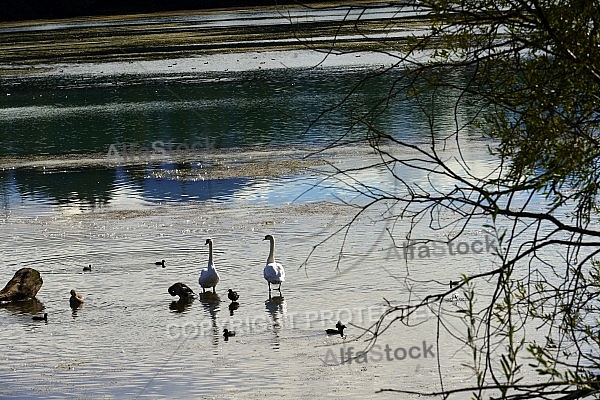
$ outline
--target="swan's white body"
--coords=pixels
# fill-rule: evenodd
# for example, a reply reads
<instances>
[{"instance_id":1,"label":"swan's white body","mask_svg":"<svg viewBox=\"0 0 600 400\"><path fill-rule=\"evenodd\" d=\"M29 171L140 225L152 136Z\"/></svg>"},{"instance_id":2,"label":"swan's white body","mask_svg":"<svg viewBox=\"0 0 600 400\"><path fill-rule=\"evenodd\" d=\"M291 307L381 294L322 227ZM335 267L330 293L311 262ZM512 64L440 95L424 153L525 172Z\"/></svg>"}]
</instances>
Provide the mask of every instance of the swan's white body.
<instances>
[{"instance_id":1,"label":"swan's white body","mask_svg":"<svg viewBox=\"0 0 600 400\"><path fill-rule=\"evenodd\" d=\"M207 268L201 269L199 277L199 283L205 293L205 289L212 287L214 294L215 290L215 287L218 283L220 279L218 273L215 268L213 260L213 244L212 239L207 239L205 244L209 244L209 258Z\"/></svg>"},{"instance_id":2,"label":"swan's white body","mask_svg":"<svg viewBox=\"0 0 600 400\"><path fill-rule=\"evenodd\" d=\"M270 235L266 235L264 240L270 240L270 249L266 264L263 271L263 275L265 279L269 285L269 293L271 290L270 284L278 284L279 286L278 290L281 294L281 283L285 281L285 272L282 264L276 262L274 258L274 238Z\"/></svg>"},{"instance_id":3,"label":"swan's white body","mask_svg":"<svg viewBox=\"0 0 600 400\"><path fill-rule=\"evenodd\" d=\"M276 284L280 284L285 281L285 272L283 266L279 263L274 262L272 263L267 263L264 269L263 273L264 277L269 283Z\"/></svg>"}]
</instances>

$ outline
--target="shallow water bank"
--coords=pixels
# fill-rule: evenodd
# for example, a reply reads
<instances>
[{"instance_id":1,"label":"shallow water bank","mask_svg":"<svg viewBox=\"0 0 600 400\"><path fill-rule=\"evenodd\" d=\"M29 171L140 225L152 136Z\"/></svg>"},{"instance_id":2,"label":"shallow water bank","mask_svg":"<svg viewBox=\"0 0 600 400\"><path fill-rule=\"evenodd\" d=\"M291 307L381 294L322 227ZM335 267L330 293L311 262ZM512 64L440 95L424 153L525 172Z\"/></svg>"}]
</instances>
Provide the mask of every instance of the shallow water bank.
<instances>
[{"instance_id":1,"label":"shallow water bank","mask_svg":"<svg viewBox=\"0 0 600 400\"><path fill-rule=\"evenodd\" d=\"M299 57L311 57L305 50L316 50L335 57L337 53L364 51L398 51L402 41L422 30L423 18L413 7L404 7L405 12L399 13L398 8L379 5L363 9L345 6L333 7L323 5L319 7L288 6L210 11L189 11L172 13L128 16L113 16L39 22L0 23L0 45L2 75L18 75L48 71L55 64L75 64L129 62L147 60L184 60L193 56L197 64L208 63L214 68L215 59L207 57L213 55L236 54L243 57L246 52L257 54L279 51L300 51ZM270 57L260 57L258 68L268 62ZM235 62L217 67L223 70L233 67ZM166 68L174 67L176 63L171 62Z\"/></svg>"},{"instance_id":2,"label":"shallow water bank","mask_svg":"<svg viewBox=\"0 0 600 400\"><path fill-rule=\"evenodd\" d=\"M4 254L6 268L0 276L3 280L12 266L27 265L39 268L46 283L38 295L39 309L49 313L48 324L32 324L30 309L0 309L1 337L7 350L2 355L4 368L0 368L0 382L19 382L19 386L1 385L0 394L5 398L73 396L166 398L173 395L212 398L260 398L268 393L286 399L303 398L308 395L351 398L369 397L381 387L431 388L435 375L436 361L430 357L372 358L365 362L342 363L342 356L365 349L361 330L350 324L346 339L326 336L324 330L339 318L359 326L369 326L385 308L384 298L393 302L408 301L410 281L405 281L405 267L380 248L384 242L368 245L368 237L377 233L368 217L359 220L347 241L341 270L334 269L341 238L318 248L306 265L302 266L312 247L354 215L354 211L339 205L316 203L275 207L262 205L226 206L215 204L164 205L141 212L96 211L78 215L55 214L28 220L8 216L0 226L9 248L18 243L18 251ZM166 291L169 285L182 280L198 291L197 272L206 262L206 249L201 245L207 236L215 239L215 263L221 275L217 301L199 299L179 308ZM276 234L278 260L285 264L288 279L282 289L283 298L270 301L261 272L268 248L262 240L266 233ZM421 315L423 326L409 329L399 325L379 340L382 355L385 344L394 350L435 341L431 316ZM448 275L438 270L439 282L412 289L412 299L444 288ZM86 304L76 312L69 309L68 293L72 287L84 293ZM240 292L240 307L233 312L228 309L227 287ZM431 275L436 260L421 260L412 273ZM239 333L225 343L220 332L228 326ZM446 339L442 361L458 350ZM457 374L457 365L442 362L442 368ZM153 265L156 259L167 259L166 269ZM92 273L82 272L82 265L93 264ZM364 280L364 268L369 270L369 280ZM458 306L447 304L449 312ZM380 398L396 398L387 393Z\"/></svg>"}]
</instances>

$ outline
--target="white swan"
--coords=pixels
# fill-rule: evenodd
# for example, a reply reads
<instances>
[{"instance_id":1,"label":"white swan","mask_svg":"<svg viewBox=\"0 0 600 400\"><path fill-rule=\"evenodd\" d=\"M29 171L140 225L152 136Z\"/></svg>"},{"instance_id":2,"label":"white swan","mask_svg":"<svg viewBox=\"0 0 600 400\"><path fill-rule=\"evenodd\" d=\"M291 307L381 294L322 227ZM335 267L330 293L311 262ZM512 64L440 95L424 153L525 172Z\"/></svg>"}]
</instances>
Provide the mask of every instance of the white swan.
<instances>
[{"instance_id":1,"label":"white swan","mask_svg":"<svg viewBox=\"0 0 600 400\"><path fill-rule=\"evenodd\" d=\"M271 292L271 284L279 284L278 290L281 295L281 283L285 281L285 272L283 266L275 261L274 256L274 239L272 235L266 235L263 240L270 240L270 251L263 272L264 277L267 281L269 285L269 295Z\"/></svg>"},{"instance_id":2,"label":"white swan","mask_svg":"<svg viewBox=\"0 0 600 400\"><path fill-rule=\"evenodd\" d=\"M206 288L212 287L214 294L215 292L215 287L219 281L219 276L215 268L213 261L213 242L210 238L206 240L205 245L208 244L209 246L209 256L207 268L201 269L199 277L199 283L202 288L204 293Z\"/></svg>"}]
</instances>

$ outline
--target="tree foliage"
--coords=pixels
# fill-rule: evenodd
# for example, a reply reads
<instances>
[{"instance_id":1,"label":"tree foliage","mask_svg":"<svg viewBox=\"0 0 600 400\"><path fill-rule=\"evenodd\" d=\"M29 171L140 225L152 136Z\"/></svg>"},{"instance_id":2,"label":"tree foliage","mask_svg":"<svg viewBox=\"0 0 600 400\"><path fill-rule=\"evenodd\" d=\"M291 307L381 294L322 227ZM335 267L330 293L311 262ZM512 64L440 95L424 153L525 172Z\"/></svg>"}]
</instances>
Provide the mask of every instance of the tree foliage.
<instances>
[{"instance_id":1,"label":"tree foliage","mask_svg":"<svg viewBox=\"0 0 600 400\"><path fill-rule=\"evenodd\" d=\"M419 394L444 395L471 393L474 398L577 398L600 392L600 381L597 376L600 354L599 311L600 265L594 261L600 247L600 231L597 227L599 177L600 45L598 1L568 0L426 0L415 2L364 6L364 12L375 7L397 7L397 20L391 19L386 27L390 31L406 23L403 14L416 11L428 29L405 39L380 39L376 48L397 58L396 64L364 79L360 86L377 77L389 76L389 91L362 108L348 134L360 124L365 140L379 156L379 161L365 168L383 170L396 180L398 191L379 190L361 179L348 179L355 171L348 169L334 169L333 175L364 195L367 201L358 205L360 215L385 204L389 237L399 248L402 239L432 240L428 238L415 238L418 225L445 233L447 241L454 240L470 228L484 225L499 241L495 264L479 274L464 275L459 287L427 296L419 305L392 304L376 325L366 329L374 342L394 322L410 323L409 317L421 307L431 307L456 291L463 291L469 302L459 313L466 324L459 338L472 355L473 384L458 390L445 390L440 372L440 390ZM427 141L410 139L397 132L383 131L376 122L381 111L395 102L417 102L430 122ZM484 174L470 166L465 145L476 133L498 163ZM451 93L455 112L453 129L440 129L435 122L440 96ZM482 281L493 282L493 293L483 306L476 306L477 286ZM418 171L425 178L417 182L406 177L409 170ZM527 326L543 332L543 341L528 335ZM353 22L357 32L372 41L358 20ZM467 119L457 111L466 105L471 111ZM527 379L525 369L536 372L537 380ZM408 232L398 228L401 221L408 221ZM446 79L458 71L462 79ZM440 313L438 329L444 329L443 317ZM343 228L347 233L352 227L353 220ZM549 254L559 254L559 264Z\"/></svg>"}]
</instances>

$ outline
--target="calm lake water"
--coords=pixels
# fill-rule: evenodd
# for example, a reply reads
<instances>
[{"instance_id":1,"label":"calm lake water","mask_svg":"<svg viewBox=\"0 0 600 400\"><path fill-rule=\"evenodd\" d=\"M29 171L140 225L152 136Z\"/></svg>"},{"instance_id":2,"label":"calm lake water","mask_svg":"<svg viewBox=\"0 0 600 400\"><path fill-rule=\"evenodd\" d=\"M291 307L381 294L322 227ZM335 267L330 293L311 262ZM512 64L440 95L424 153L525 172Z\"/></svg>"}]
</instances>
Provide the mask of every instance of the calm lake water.
<instances>
[{"instance_id":1,"label":"calm lake water","mask_svg":"<svg viewBox=\"0 0 600 400\"><path fill-rule=\"evenodd\" d=\"M376 77L378 64L367 69L363 63L314 68L239 68L235 71L154 71L120 75L116 65L89 65L90 74L59 72L2 80L0 87L0 183L2 254L1 282L7 282L19 267L38 268L45 282L35 301L0 305L0 398L265 398L365 398L384 388L431 390L439 388L437 354L447 378L445 389L473 379L468 369L460 365L469 357L450 336L439 339L444 346L436 346L436 320L424 312L420 326L410 329L397 324L382 337L369 359L337 365L350 350L355 354L367 346L359 328L374 324L387 302L412 302L445 289L449 280L478 271L491 261L491 250L455 255L445 252L407 259L393 247L377 212L361 216L350 231L341 254L342 234L318 247L305 265L312 248L353 218L355 210L342 206L338 200L362 201L339 182L327 182L315 188L329 169L325 162L356 167L375 160L363 145L349 145L305 159L306 155L341 140L351 142L364 132L352 122L387 91L390 77ZM381 113L370 116L373 124L413 142L426 141L430 130L419 105L410 102L392 103ZM215 264L221 276L216 297L206 295L187 304L175 303L166 288L181 280L198 292L198 271L207 265L207 237L215 239ZM263 236L270 233L276 237L276 259L286 267L287 279L281 296L270 297L261 272L269 250ZM357 172L355 177L381 189L395 190L395 183L385 172ZM465 157L483 171L491 166L484 145L475 138ZM437 103L437 130L454 129L454 103ZM324 331L340 319L348 323L347 338L326 335ZM74 287L85 296L85 305L75 312L69 308L69 291ZM239 309L230 309L227 288L240 292ZM466 245L485 236L479 229L464 235ZM235 329L237 336L224 341L222 328ZM31 320L45 311L50 315L47 324ZM369 77L339 108L346 95L364 78ZM449 302L443 307L454 311L461 305ZM462 322L449 316L449 323L461 328ZM268 63L273 55L253 55ZM176 63L193 65L198 60L180 60ZM324 119L310 123L327 109ZM165 259L165 269L153 263ZM458 113L468 119L469 108ZM293 52L276 56L295 58ZM397 398L380 393L377 398ZM448 79L462 79L458 72ZM81 270L90 263L92 272Z\"/></svg>"}]
</instances>

